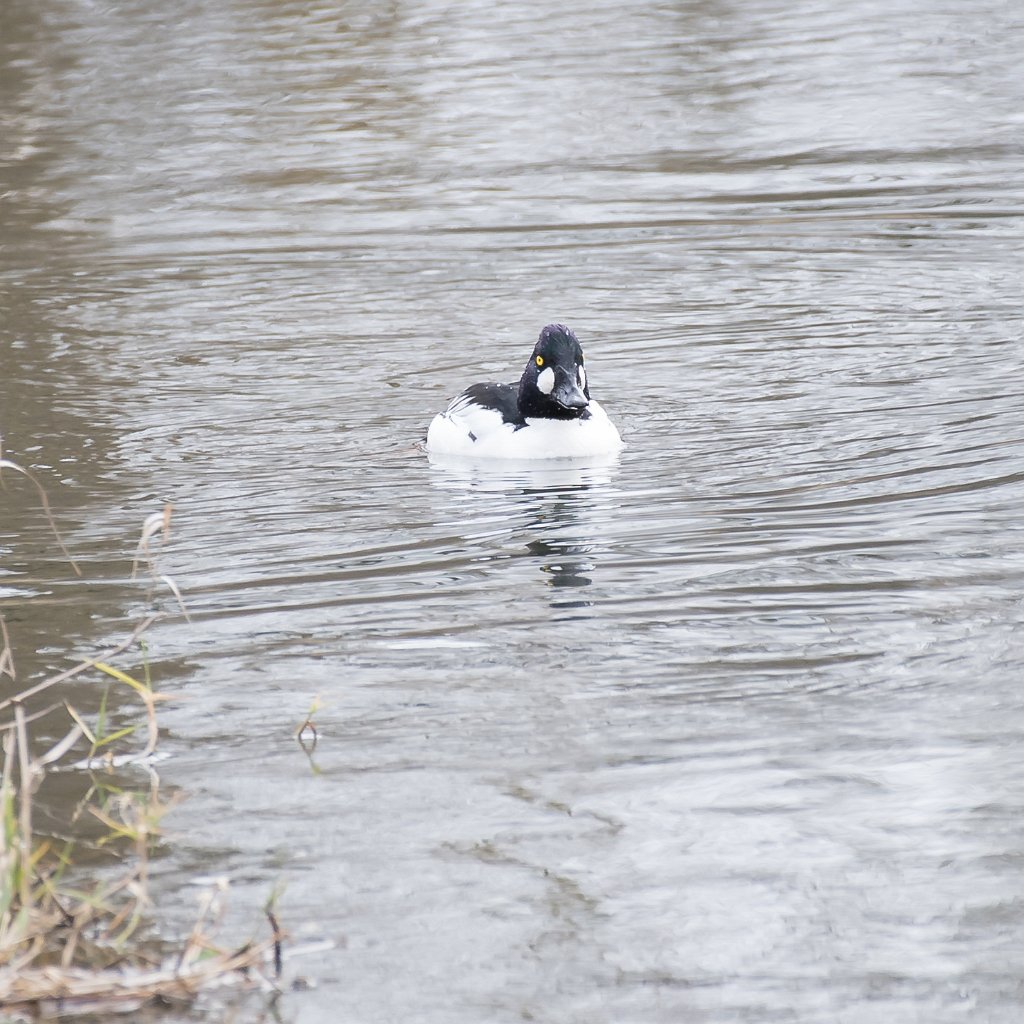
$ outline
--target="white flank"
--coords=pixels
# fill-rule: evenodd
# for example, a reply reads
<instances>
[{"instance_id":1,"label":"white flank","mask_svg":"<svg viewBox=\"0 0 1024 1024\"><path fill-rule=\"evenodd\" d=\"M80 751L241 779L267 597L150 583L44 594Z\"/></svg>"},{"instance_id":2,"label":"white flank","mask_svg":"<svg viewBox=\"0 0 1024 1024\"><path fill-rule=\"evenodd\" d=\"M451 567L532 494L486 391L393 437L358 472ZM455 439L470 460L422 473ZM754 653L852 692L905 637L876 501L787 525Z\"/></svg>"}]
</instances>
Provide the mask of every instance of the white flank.
<instances>
[{"instance_id":1,"label":"white flank","mask_svg":"<svg viewBox=\"0 0 1024 1024\"><path fill-rule=\"evenodd\" d=\"M617 453L622 447L621 437L599 404L592 400L589 405L590 416L586 419L562 420L528 419L526 426L516 431L512 424L503 423L499 412L482 408L460 395L445 412L434 416L427 433L427 448L431 453L489 459L559 459L586 458Z\"/></svg>"}]
</instances>

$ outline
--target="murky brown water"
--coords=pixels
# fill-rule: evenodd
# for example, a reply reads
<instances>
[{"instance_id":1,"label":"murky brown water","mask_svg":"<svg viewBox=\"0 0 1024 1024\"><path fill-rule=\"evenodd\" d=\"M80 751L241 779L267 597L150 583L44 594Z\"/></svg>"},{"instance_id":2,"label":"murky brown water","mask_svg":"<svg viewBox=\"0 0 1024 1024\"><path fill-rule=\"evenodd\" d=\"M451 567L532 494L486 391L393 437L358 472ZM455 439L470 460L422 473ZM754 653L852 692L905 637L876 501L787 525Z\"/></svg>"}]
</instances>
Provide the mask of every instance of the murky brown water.
<instances>
[{"instance_id":1,"label":"murky brown water","mask_svg":"<svg viewBox=\"0 0 1024 1024\"><path fill-rule=\"evenodd\" d=\"M189 797L170 823L179 836L155 867L163 899L187 918L196 874L229 873L237 909L256 912L276 880L288 879L281 915L293 932L339 943L294 965L318 983L279 1006L286 1022L948 1022L1018 1022L1024 1000L1024 709L1024 385L1021 374L1024 177L1024 16L1016 3L860 2L513 3L89 3L79 0L7 0L0 18L0 424L7 454L38 468L86 580L72 579L27 488L10 480L0 496L0 608L10 625L24 679L119 636L152 602L127 572L141 520L173 500L176 532L161 564L181 588L194 620L163 623L149 640L158 685L183 698L163 711L163 779ZM432 414L468 381L515 373L542 323L568 321L586 344L593 387L629 444L612 468L463 471L432 465L415 446ZM311 764L290 734L319 693L321 741Z\"/></svg>"}]
</instances>

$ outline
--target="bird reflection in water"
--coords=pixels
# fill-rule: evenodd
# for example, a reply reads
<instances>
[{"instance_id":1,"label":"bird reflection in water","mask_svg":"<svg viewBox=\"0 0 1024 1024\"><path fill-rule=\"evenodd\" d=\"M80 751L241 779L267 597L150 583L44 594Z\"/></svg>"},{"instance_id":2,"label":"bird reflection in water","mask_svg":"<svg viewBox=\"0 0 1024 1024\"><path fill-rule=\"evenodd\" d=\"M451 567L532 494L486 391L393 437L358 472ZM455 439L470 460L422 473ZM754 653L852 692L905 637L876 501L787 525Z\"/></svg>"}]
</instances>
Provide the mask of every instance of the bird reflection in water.
<instances>
[{"instance_id":1,"label":"bird reflection in water","mask_svg":"<svg viewBox=\"0 0 1024 1024\"><path fill-rule=\"evenodd\" d=\"M548 585L558 588L580 588L590 586L593 581L590 575L597 567L589 556L596 546L578 534L581 526L578 504L586 501L588 487L582 486L579 492L573 492L574 501L561 500L538 515L533 528L539 533L550 531L549 535L529 540L525 546L525 554L539 561L540 571L546 575ZM556 607L588 607L593 603L584 599L568 600L566 595L559 598L553 598L551 604Z\"/></svg>"},{"instance_id":2,"label":"bird reflection in water","mask_svg":"<svg viewBox=\"0 0 1024 1024\"><path fill-rule=\"evenodd\" d=\"M537 565L545 583L559 591L550 598L551 607L561 609L589 608L594 602L568 592L591 586L597 565L594 556L600 545L607 491L618 458L553 463L493 462L485 464L464 460L431 456L430 464L441 471L435 479L440 487L498 494L509 512L510 530L513 537L525 532L529 539L511 556L531 559Z\"/></svg>"}]
</instances>

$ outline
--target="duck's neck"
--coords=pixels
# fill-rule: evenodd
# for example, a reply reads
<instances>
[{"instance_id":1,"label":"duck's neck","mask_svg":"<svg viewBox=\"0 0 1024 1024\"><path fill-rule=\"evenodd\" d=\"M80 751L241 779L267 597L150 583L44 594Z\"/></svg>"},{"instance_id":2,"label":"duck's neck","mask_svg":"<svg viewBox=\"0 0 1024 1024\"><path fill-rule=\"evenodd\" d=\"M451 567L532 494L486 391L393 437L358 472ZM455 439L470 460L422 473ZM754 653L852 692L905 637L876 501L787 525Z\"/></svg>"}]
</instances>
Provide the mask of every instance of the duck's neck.
<instances>
[{"instance_id":1,"label":"duck's neck","mask_svg":"<svg viewBox=\"0 0 1024 1024\"><path fill-rule=\"evenodd\" d=\"M536 386L525 380L520 383L518 398L518 406L520 415L523 419L530 418L537 418L557 420L570 420L579 418L586 412L586 408L568 409L551 400L548 396L544 395Z\"/></svg>"}]
</instances>

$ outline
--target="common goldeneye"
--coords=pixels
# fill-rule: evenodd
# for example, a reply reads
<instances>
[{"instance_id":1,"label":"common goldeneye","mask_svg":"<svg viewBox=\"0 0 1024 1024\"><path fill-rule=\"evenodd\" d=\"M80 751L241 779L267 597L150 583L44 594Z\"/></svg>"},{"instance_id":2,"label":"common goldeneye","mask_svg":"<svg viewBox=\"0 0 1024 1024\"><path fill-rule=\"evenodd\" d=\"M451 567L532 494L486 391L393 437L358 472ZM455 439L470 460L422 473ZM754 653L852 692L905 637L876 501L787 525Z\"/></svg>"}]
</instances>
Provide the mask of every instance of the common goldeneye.
<instances>
[{"instance_id":1,"label":"common goldeneye","mask_svg":"<svg viewBox=\"0 0 1024 1024\"><path fill-rule=\"evenodd\" d=\"M560 323L544 327L518 384L480 383L471 385L432 420L427 433L427 450L432 453L487 458L530 459L581 458L613 454L623 446L620 435L600 405L590 397L582 349L573 331Z\"/></svg>"}]
</instances>

